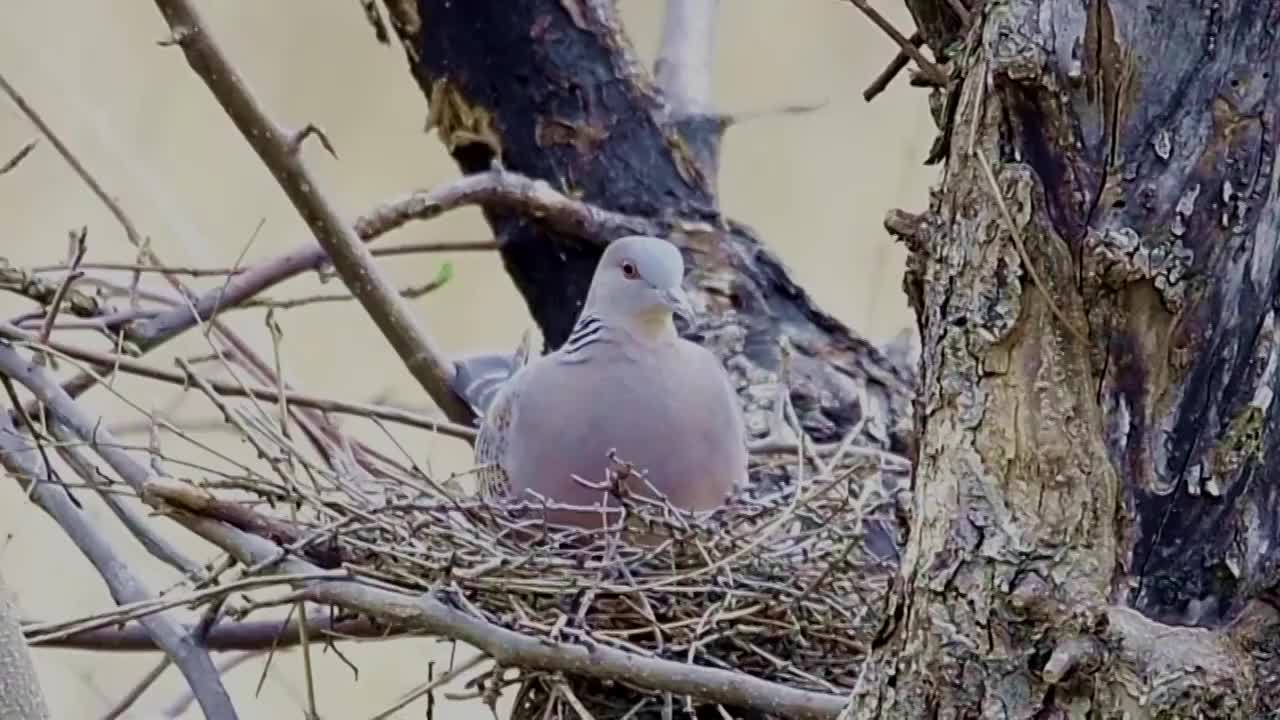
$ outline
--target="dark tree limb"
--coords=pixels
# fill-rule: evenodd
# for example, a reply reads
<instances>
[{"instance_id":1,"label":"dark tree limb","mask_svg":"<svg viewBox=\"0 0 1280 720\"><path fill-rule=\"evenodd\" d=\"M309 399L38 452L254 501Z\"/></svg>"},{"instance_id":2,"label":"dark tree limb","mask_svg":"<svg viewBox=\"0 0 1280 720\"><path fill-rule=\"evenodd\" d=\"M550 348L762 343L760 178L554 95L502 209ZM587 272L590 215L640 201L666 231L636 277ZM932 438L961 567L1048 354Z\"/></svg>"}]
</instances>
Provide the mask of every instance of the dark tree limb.
<instances>
[{"instance_id":1,"label":"dark tree limb","mask_svg":"<svg viewBox=\"0 0 1280 720\"><path fill-rule=\"evenodd\" d=\"M723 357L748 398L749 424L759 433L780 365L779 343L785 338L794 348L791 395L805 430L820 442L837 442L865 413L870 419L865 440L904 451L910 447L911 370L894 365L876 348L817 307L750 230L720 215L712 180L702 172L695 150L672 120L663 99L629 47L610 3L594 0L563 3L550 0L514 4L487 0L463 3L425 0L388 4L392 21L406 48L415 75L430 102L433 127L465 173L485 172L496 162L606 210L652 219L681 245L691 270L688 284L706 307L705 320L691 332ZM499 242L504 264L552 349L564 341L582 304L600 249L524 213L489 207L484 213ZM859 407L858 393L863 392L870 407Z\"/></svg>"}]
</instances>

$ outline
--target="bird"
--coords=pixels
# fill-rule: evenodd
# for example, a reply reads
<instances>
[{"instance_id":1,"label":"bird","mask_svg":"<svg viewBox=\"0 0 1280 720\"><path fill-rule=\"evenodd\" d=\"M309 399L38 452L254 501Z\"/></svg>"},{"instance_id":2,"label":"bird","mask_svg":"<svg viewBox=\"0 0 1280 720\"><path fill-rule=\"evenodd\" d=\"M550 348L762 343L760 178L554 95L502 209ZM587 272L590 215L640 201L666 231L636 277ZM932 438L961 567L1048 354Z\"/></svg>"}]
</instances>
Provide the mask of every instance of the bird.
<instances>
[{"instance_id":1,"label":"bird","mask_svg":"<svg viewBox=\"0 0 1280 720\"><path fill-rule=\"evenodd\" d=\"M628 483L628 491L653 498L657 492L673 506L689 512L713 511L747 479L747 442L742 412L726 371L713 352L678 335L674 316L693 322L694 311L683 285L684 263L680 250L666 239L636 234L615 240L606 247L595 270L585 303L567 340L553 352L529 360L526 345L504 364L488 357L487 382L474 382L481 373L459 373L481 391L474 404L484 411L474 450L481 496L488 499L520 499L536 503L540 497L576 508L614 504L602 489L589 488L572 476L599 485L610 465L610 453L643 472L645 481ZM601 511L550 508L545 516L549 524L596 528L607 524ZM493 376L509 374L495 391Z\"/></svg>"}]
</instances>

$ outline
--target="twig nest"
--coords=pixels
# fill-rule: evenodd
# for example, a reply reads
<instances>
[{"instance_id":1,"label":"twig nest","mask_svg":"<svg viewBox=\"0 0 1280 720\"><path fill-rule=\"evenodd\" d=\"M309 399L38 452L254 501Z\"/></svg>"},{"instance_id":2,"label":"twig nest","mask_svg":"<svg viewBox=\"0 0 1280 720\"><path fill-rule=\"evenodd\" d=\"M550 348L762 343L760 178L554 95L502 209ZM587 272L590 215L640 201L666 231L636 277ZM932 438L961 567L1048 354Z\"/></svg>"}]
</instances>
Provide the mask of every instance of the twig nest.
<instances>
[{"instance_id":1,"label":"twig nest","mask_svg":"<svg viewBox=\"0 0 1280 720\"><path fill-rule=\"evenodd\" d=\"M560 642L601 644L644 655L738 671L808 690L847 694L854 688L866 649L882 622L883 594L897 566L901 524L900 496L908 470L902 459L871 450L849 453L837 469L815 474L810 463L800 471L795 455L777 457L752 469L755 484L712 513L693 515L662 501L604 488L612 521L589 528L552 526L542 520L551 502L489 502L449 490L419 475L381 484L376 496L364 485L341 481L303 499L307 528L297 528L293 545L300 553L321 552L328 560L336 555L352 574L415 592L431 591L460 610L512 630ZM687 703L623 685L526 673L512 678L507 668L504 683L523 682L515 716L540 703L584 703L596 718L622 717L642 705L660 714L667 702ZM276 520L258 523L279 535Z\"/></svg>"}]
</instances>

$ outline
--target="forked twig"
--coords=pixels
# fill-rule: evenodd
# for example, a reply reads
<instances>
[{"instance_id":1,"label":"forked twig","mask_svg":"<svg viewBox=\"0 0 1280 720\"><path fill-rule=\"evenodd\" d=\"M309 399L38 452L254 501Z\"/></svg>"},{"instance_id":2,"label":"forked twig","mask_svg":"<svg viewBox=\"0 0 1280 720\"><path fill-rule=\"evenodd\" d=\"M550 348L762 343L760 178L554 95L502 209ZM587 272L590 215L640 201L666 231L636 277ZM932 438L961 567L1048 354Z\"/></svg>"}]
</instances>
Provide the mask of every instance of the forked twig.
<instances>
[{"instance_id":1,"label":"forked twig","mask_svg":"<svg viewBox=\"0 0 1280 720\"><path fill-rule=\"evenodd\" d=\"M118 603L147 601L153 596L120 558L117 552L89 521L88 516L75 507L62 489L47 483L31 481L44 477L43 461L24 437L18 433L8 414L0 414L0 463L19 482L30 487L31 498L56 521L96 568ZM156 643L176 664L194 693L206 717L221 720L233 720L238 716L206 650L197 644L191 643L180 625L167 614L159 613L142 618L141 622ZM17 353L9 348L0 346L0 372L23 384L24 375Z\"/></svg>"},{"instance_id":2,"label":"forked twig","mask_svg":"<svg viewBox=\"0 0 1280 720\"><path fill-rule=\"evenodd\" d=\"M920 50L877 10L870 5L866 0L848 0L898 45L901 51L915 61L928 82L938 87L946 87L948 82L947 74L937 65L926 57Z\"/></svg>"},{"instance_id":3,"label":"forked twig","mask_svg":"<svg viewBox=\"0 0 1280 720\"><path fill-rule=\"evenodd\" d=\"M402 360L408 370L452 421L467 425L475 419L469 405L452 390L450 383L455 370L435 343L421 328L416 318L378 266L352 226L343 219L323 189L323 183L307 168L292 137L270 120L236 68L229 61L195 7L186 0L157 0L156 4L173 32L173 38L192 67L272 174L331 259L347 287L356 296Z\"/></svg>"}]
</instances>

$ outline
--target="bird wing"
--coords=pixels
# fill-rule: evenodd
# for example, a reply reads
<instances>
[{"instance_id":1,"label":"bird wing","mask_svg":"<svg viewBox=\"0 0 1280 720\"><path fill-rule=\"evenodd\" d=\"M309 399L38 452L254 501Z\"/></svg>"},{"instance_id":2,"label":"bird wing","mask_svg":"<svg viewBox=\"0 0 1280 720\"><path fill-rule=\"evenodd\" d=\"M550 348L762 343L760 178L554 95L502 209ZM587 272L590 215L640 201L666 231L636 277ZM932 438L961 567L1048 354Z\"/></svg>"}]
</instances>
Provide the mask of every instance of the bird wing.
<instances>
[{"instance_id":1,"label":"bird wing","mask_svg":"<svg viewBox=\"0 0 1280 720\"><path fill-rule=\"evenodd\" d=\"M496 389L480 427L474 450L480 495L485 498L491 499L503 497L508 493L510 482L506 469L506 457L509 444L509 436L515 420L524 372L522 367Z\"/></svg>"},{"instance_id":2,"label":"bird wing","mask_svg":"<svg viewBox=\"0 0 1280 720\"><path fill-rule=\"evenodd\" d=\"M482 418L487 414L499 391L529 360L532 346L532 332L526 331L522 336L520 344L513 353L486 353L463 358L454 362L456 371L451 383L453 390L469 404L478 418Z\"/></svg>"}]
</instances>

